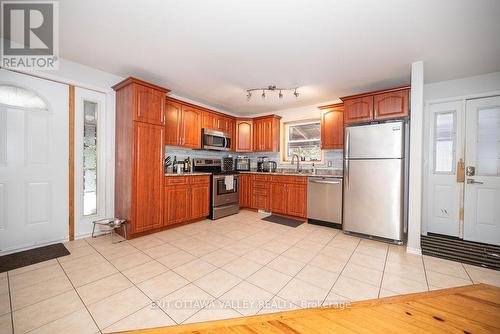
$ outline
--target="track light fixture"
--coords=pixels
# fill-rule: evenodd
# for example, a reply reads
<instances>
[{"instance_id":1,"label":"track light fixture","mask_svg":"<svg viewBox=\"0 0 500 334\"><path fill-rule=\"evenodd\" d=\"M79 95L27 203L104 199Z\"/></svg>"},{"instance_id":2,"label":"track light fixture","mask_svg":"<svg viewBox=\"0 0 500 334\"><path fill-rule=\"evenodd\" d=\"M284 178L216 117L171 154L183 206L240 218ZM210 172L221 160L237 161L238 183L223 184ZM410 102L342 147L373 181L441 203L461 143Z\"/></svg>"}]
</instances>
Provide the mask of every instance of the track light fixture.
<instances>
[{"instance_id":1,"label":"track light fixture","mask_svg":"<svg viewBox=\"0 0 500 334\"><path fill-rule=\"evenodd\" d=\"M278 87L275 85L271 85L265 88L258 88L246 89L247 93L246 98L247 96L247 101L250 101L252 96L252 92L255 91L262 91L261 97L264 99L266 98L266 91L272 91L270 92L279 91L278 95L279 99L282 99L284 95L283 96L283 91L293 91L293 95L297 98L299 97L298 88L299 87L287 88L282 88Z\"/></svg>"}]
</instances>

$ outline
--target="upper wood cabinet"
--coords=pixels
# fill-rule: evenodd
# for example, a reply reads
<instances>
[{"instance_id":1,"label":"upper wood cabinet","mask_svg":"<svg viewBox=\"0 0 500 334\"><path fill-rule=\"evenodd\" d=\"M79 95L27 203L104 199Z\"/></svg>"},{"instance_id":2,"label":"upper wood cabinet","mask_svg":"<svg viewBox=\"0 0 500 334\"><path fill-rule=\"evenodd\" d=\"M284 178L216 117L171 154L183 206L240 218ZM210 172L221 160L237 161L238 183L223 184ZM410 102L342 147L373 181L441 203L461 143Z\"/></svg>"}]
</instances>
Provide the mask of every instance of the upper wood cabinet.
<instances>
[{"instance_id":1,"label":"upper wood cabinet","mask_svg":"<svg viewBox=\"0 0 500 334\"><path fill-rule=\"evenodd\" d=\"M165 102L165 144L173 146L179 146L181 142L180 130L182 122L182 106L181 104L167 99Z\"/></svg>"},{"instance_id":2,"label":"upper wood cabinet","mask_svg":"<svg viewBox=\"0 0 500 334\"><path fill-rule=\"evenodd\" d=\"M132 77L130 77L112 87L116 91L128 87L127 93L131 95L126 98L130 101L130 105L126 107L133 112L133 121L139 121L151 124L164 125L165 123L164 104L163 102L169 90Z\"/></svg>"},{"instance_id":3,"label":"upper wood cabinet","mask_svg":"<svg viewBox=\"0 0 500 334\"><path fill-rule=\"evenodd\" d=\"M321 115L321 149L342 149L344 141L344 136L343 103L321 106L320 109L322 110Z\"/></svg>"},{"instance_id":4,"label":"upper wood cabinet","mask_svg":"<svg viewBox=\"0 0 500 334\"><path fill-rule=\"evenodd\" d=\"M188 106L182 106L182 118L180 136L182 139L181 146L189 148L201 148L201 110Z\"/></svg>"},{"instance_id":5,"label":"upper wood cabinet","mask_svg":"<svg viewBox=\"0 0 500 334\"><path fill-rule=\"evenodd\" d=\"M375 119L381 120L386 119L406 117L409 115L409 89L402 90L394 91L388 93L378 94L374 96L374 115Z\"/></svg>"},{"instance_id":6,"label":"upper wood cabinet","mask_svg":"<svg viewBox=\"0 0 500 334\"><path fill-rule=\"evenodd\" d=\"M253 121L253 152L279 152L280 146L280 122L281 116L273 115L254 118Z\"/></svg>"},{"instance_id":7,"label":"upper wood cabinet","mask_svg":"<svg viewBox=\"0 0 500 334\"><path fill-rule=\"evenodd\" d=\"M202 114L202 110L190 105L180 103L180 102L167 98L165 101L165 145L179 146L189 148L201 148L201 134Z\"/></svg>"},{"instance_id":8,"label":"upper wood cabinet","mask_svg":"<svg viewBox=\"0 0 500 334\"><path fill-rule=\"evenodd\" d=\"M115 216L122 218L127 220L128 237L132 237L136 234L156 229L162 226L163 198L163 168L165 128L164 98L168 90L134 78L128 78L112 87L116 91L115 178Z\"/></svg>"},{"instance_id":9,"label":"upper wood cabinet","mask_svg":"<svg viewBox=\"0 0 500 334\"><path fill-rule=\"evenodd\" d=\"M235 150L238 152L252 152L253 145L253 121L250 119L237 119L235 123L236 132L235 137Z\"/></svg>"},{"instance_id":10,"label":"upper wood cabinet","mask_svg":"<svg viewBox=\"0 0 500 334\"><path fill-rule=\"evenodd\" d=\"M365 96L367 97L362 97L344 100L344 121L346 124L353 123L361 122L365 122L373 120L373 96Z\"/></svg>"},{"instance_id":11,"label":"upper wood cabinet","mask_svg":"<svg viewBox=\"0 0 500 334\"><path fill-rule=\"evenodd\" d=\"M381 120L405 118L409 116L409 98L410 86L360 94L341 98L344 103L344 124L360 123Z\"/></svg>"},{"instance_id":12,"label":"upper wood cabinet","mask_svg":"<svg viewBox=\"0 0 500 334\"><path fill-rule=\"evenodd\" d=\"M164 125L165 123L164 106L165 92L154 90L148 87L145 87L141 85L137 85L136 94L136 100L137 106L134 120L139 121L146 122L151 124Z\"/></svg>"},{"instance_id":13,"label":"upper wood cabinet","mask_svg":"<svg viewBox=\"0 0 500 334\"><path fill-rule=\"evenodd\" d=\"M233 118L209 111L203 111L202 119L202 127L205 128L220 131L226 133L232 134L234 126L234 120Z\"/></svg>"}]
</instances>

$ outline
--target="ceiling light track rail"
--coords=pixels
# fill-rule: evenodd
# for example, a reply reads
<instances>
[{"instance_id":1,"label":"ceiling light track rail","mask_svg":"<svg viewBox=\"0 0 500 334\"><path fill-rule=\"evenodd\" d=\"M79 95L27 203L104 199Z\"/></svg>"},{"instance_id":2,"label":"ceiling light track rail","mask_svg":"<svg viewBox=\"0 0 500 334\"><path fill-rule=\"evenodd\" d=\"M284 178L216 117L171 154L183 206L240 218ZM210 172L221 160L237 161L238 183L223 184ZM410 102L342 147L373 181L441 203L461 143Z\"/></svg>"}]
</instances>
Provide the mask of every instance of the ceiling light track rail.
<instances>
[{"instance_id":1,"label":"ceiling light track rail","mask_svg":"<svg viewBox=\"0 0 500 334\"><path fill-rule=\"evenodd\" d=\"M283 98L283 92L289 91L293 91L293 95L297 98L299 97L298 88L299 87L286 88L278 87L275 85L270 85L264 88L257 88L247 89L247 101L250 101L252 96L252 92L258 91L262 91L261 97L264 99L266 98L266 92L279 92L278 95L279 99Z\"/></svg>"}]
</instances>

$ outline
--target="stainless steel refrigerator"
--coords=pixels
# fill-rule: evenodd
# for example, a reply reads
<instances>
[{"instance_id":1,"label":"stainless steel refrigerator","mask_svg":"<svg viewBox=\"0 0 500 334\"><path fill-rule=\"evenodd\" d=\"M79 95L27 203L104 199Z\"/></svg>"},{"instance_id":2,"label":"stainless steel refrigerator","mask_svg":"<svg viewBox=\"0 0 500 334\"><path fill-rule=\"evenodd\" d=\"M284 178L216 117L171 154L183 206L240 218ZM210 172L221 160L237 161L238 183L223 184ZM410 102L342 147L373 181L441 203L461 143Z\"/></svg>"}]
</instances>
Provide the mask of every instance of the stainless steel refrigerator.
<instances>
[{"instance_id":1,"label":"stainless steel refrigerator","mask_svg":"<svg viewBox=\"0 0 500 334\"><path fill-rule=\"evenodd\" d=\"M407 150L407 123L400 121L385 123L346 127L345 132L344 165L344 214L343 229L348 232L353 232L392 240L398 242L403 242L405 238L406 212L406 196L407 164L406 160Z\"/></svg>"}]
</instances>

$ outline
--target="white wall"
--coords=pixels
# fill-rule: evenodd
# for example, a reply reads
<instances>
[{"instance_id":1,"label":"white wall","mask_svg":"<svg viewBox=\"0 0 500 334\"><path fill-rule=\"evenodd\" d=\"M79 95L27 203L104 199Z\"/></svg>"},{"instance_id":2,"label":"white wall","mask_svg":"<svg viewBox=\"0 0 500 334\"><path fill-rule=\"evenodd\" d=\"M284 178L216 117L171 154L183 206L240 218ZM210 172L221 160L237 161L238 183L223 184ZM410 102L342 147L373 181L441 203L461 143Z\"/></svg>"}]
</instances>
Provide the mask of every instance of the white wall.
<instances>
[{"instance_id":1,"label":"white wall","mask_svg":"<svg viewBox=\"0 0 500 334\"><path fill-rule=\"evenodd\" d=\"M487 74L470 77L454 80L445 81L425 84L424 87L424 101L447 99L460 99L472 97L478 94L482 95L483 93L494 92L498 93L500 89L500 71Z\"/></svg>"},{"instance_id":2,"label":"white wall","mask_svg":"<svg viewBox=\"0 0 500 334\"><path fill-rule=\"evenodd\" d=\"M287 122L296 121L310 119L320 119L321 112L318 107L321 106L335 103L339 103L342 101L338 99L338 100L317 104L295 108L286 109L256 114L247 117L255 117L272 114L275 114L282 117L281 122Z\"/></svg>"}]
</instances>

